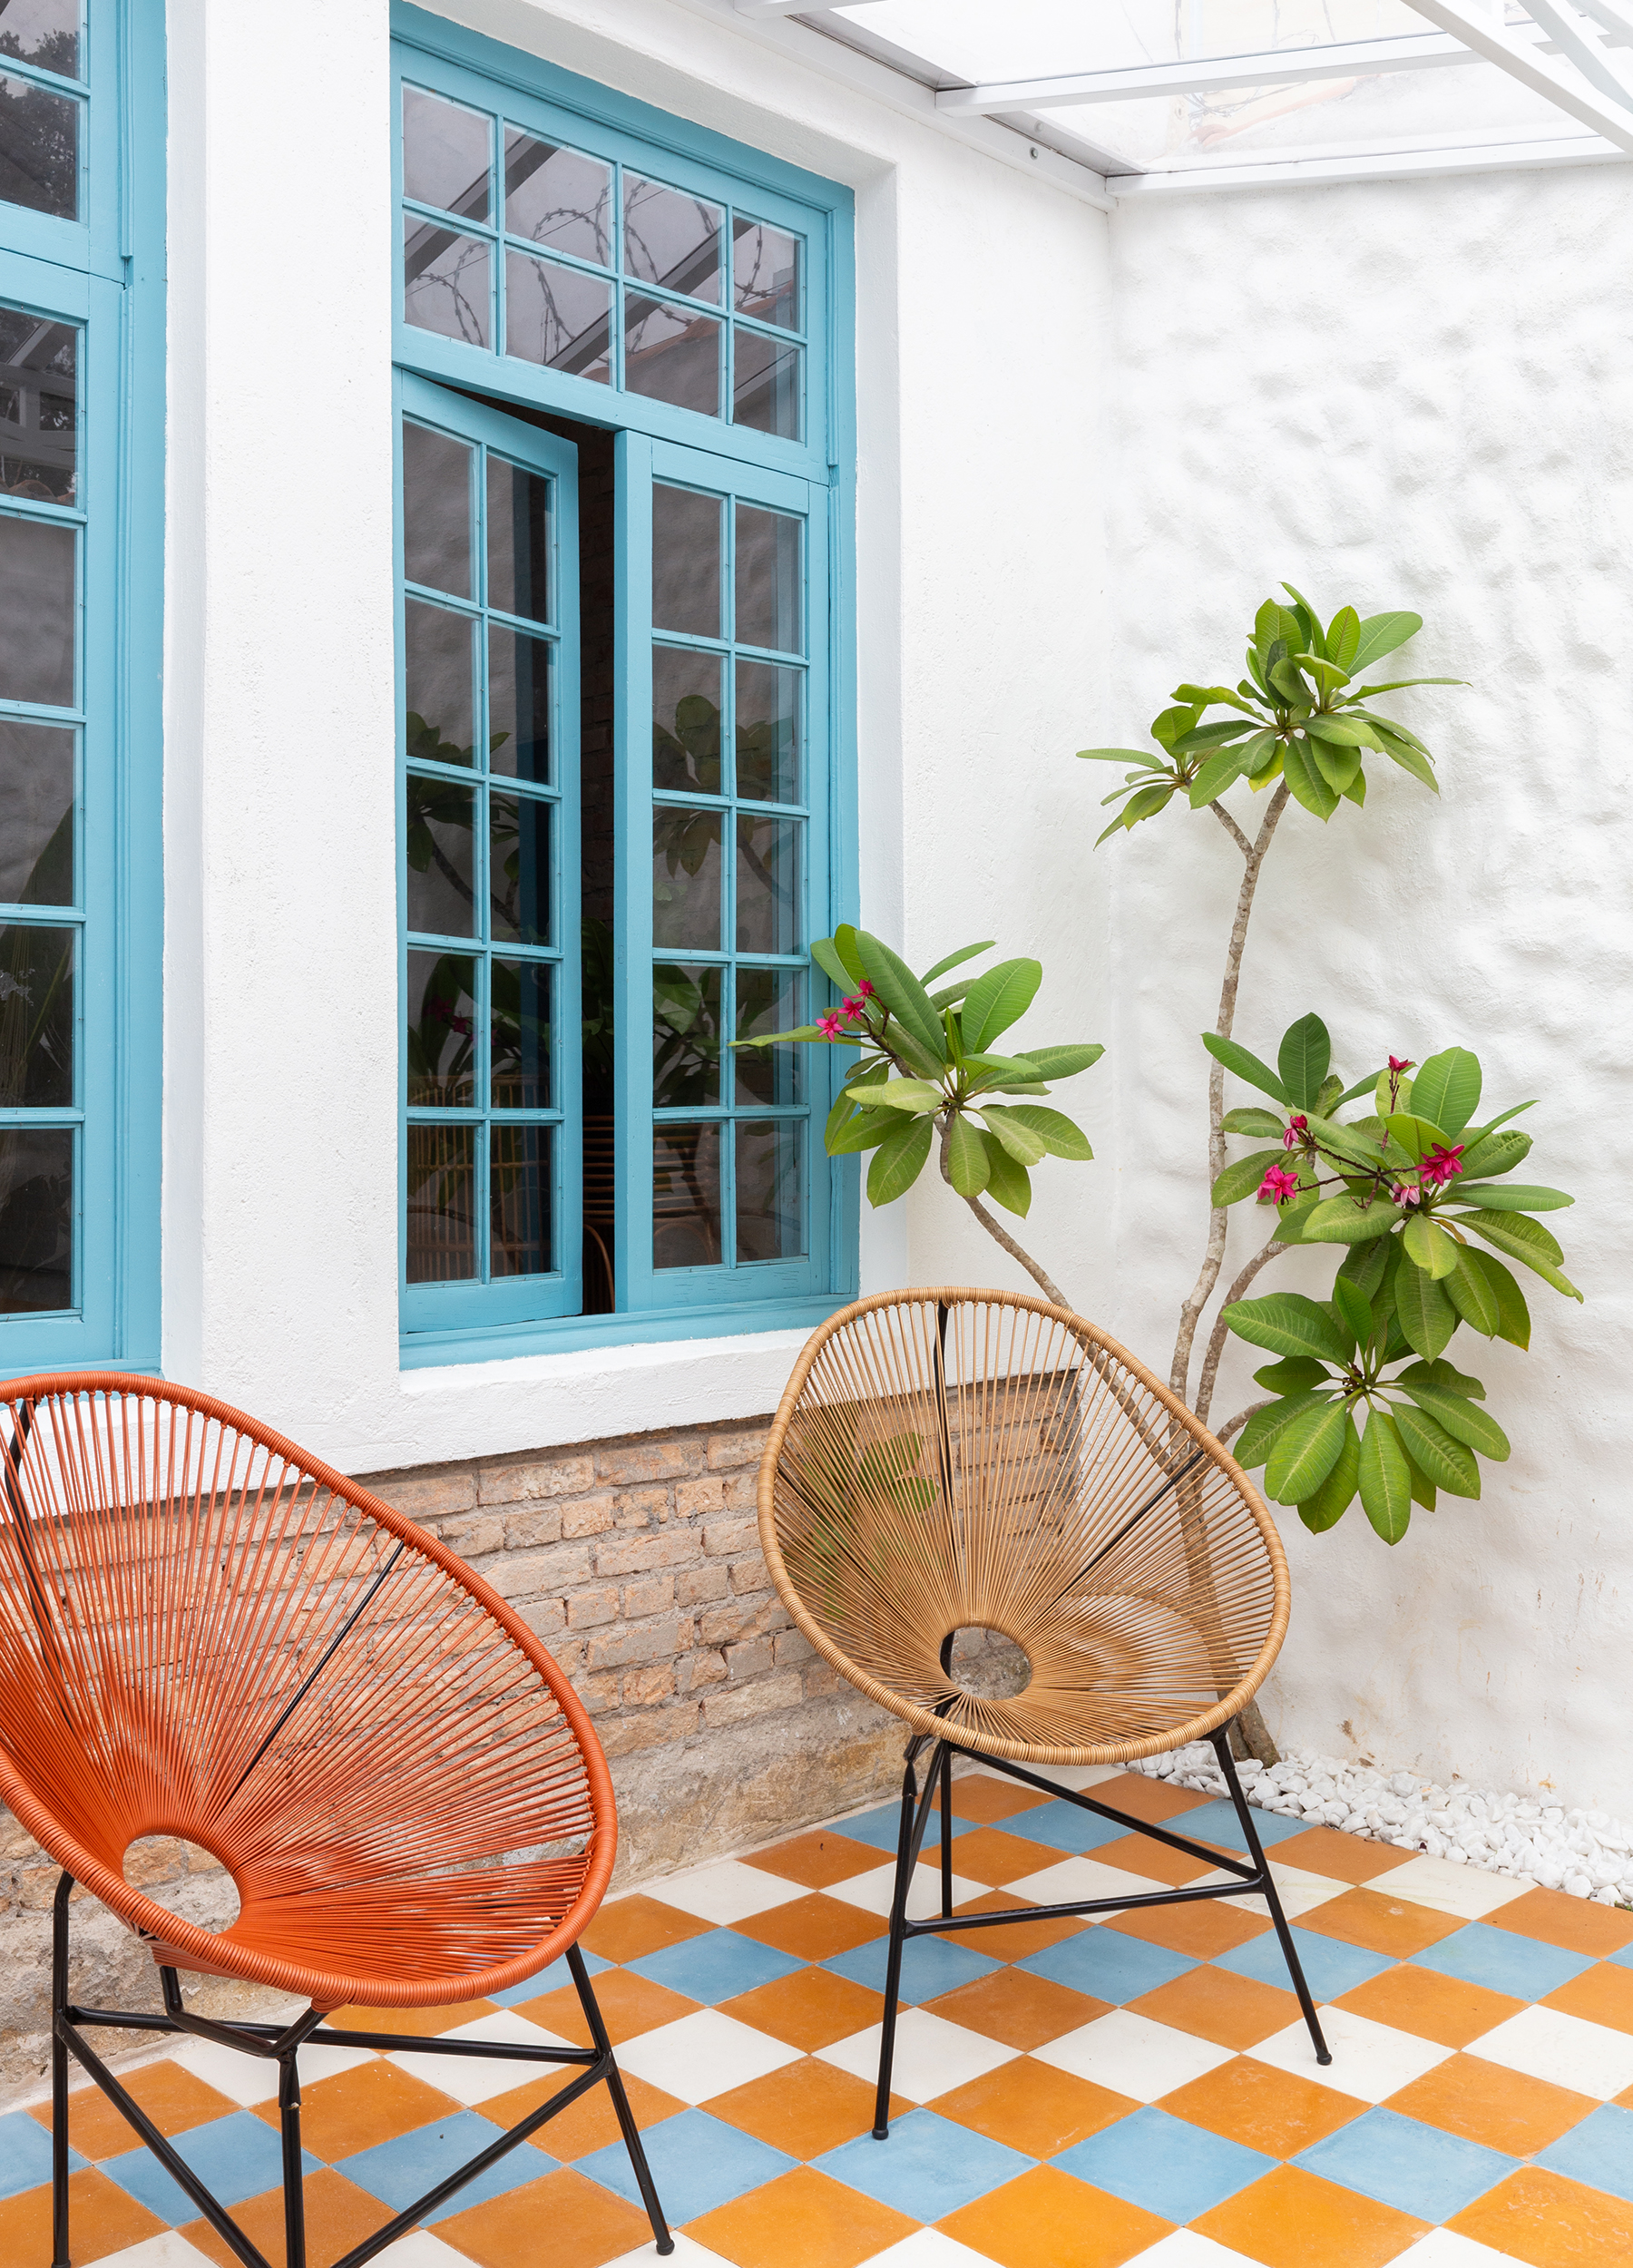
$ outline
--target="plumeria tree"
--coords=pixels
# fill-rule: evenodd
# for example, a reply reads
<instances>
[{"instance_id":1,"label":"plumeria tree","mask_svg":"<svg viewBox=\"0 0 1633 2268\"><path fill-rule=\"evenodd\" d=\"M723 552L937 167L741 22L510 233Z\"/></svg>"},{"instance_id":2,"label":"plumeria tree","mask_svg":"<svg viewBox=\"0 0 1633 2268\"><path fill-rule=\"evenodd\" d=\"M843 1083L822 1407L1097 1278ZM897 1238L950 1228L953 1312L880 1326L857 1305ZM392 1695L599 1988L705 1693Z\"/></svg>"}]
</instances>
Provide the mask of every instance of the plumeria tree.
<instances>
[{"instance_id":1,"label":"plumeria tree","mask_svg":"<svg viewBox=\"0 0 1633 2268\"><path fill-rule=\"evenodd\" d=\"M995 1043L1030 1008L1043 975L1037 961L1015 958L941 985L938 981L992 950L992 940L962 947L917 977L893 949L865 931L844 925L812 947L812 961L840 992L841 1002L807 1025L733 1043L755 1049L797 1041L858 1051L826 1122L825 1143L829 1155L873 1151L865 1184L872 1205L888 1205L913 1186L935 1149L943 1177L997 1243L1024 1268L1051 1302L1069 1307L1067 1296L982 1200L986 1195L1012 1216L1024 1219L1032 1202L1031 1171L1048 1156L1087 1162L1093 1153L1081 1129L1061 1110L1042 1105L1054 1082L1088 1069L1104 1053L1100 1045L1081 1042L1002 1051Z\"/></svg>"}]
</instances>

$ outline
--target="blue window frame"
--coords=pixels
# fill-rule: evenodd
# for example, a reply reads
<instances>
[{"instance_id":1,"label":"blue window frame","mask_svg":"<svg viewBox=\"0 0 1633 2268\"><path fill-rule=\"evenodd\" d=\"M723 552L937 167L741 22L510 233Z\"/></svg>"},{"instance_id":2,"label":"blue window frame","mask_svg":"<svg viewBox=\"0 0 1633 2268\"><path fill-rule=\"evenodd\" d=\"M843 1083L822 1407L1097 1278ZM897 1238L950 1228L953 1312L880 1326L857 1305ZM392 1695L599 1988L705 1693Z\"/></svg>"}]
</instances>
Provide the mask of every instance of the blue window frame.
<instances>
[{"instance_id":1,"label":"blue window frame","mask_svg":"<svg viewBox=\"0 0 1633 2268\"><path fill-rule=\"evenodd\" d=\"M394 10L400 490L403 971L403 1361L408 1364L816 1320L855 1292L856 1161L827 1159L820 1139L836 1070L826 1052L732 1051L731 1041L799 1023L828 1002L807 943L854 913L854 770L848 632L852 440L849 192L405 5ZM495 604L484 562L517 547L513 500L525 479L550 526L548 600ZM500 809L541 822L533 933L497 932L502 865L527 853ZM534 1085L504 1099L500 1079L530 1047ZM511 659L523 635L537 650L530 673Z\"/></svg>"},{"instance_id":2,"label":"blue window frame","mask_svg":"<svg viewBox=\"0 0 1633 2268\"><path fill-rule=\"evenodd\" d=\"M155 1368L159 1360L160 563L162 521L163 8L154 0L40 0L0 26L0 1373L86 1364Z\"/></svg>"}]
</instances>

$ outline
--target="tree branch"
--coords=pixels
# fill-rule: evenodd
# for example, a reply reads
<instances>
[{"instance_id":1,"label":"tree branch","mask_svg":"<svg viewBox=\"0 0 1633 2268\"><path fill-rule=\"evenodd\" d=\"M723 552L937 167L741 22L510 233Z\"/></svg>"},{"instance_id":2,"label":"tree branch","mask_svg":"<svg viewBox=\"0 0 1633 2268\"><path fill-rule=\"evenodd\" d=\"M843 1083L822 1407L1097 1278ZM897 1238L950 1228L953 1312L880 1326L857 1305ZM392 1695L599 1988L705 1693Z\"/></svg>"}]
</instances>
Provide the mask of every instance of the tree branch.
<instances>
[{"instance_id":1,"label":"tree branch","mask_svg":"<svg viewBox=\"0 0 1633 2268\"><path fill-rule=\"evenodd\" d=\"M989 1235L1027 1271L1051 1303L1071 1312L1072 1305L1067 1296L975 1197L968 1196L963 1199ZM950 1188L953 1187L948 1163L948 1145L951 1119L936 1119L941 1135L939 1159L942 1177Z\"/></svg>"},{"instance_id":2,"label":"tree branch","mask_svg":"<svg viewBox=\"0 0 1633 2268\"><path fill-rule=\"evenodd\" d=\"M1247 1423L1248 1420L1261 1410L1269 1406L1269 1398L1250 1404L1221 1427L1214 1430L1214 1437L1223 1445Z\"/></svg>"},{"instance_id":3,"label":"tree branch","mask_svg":"<svg viewBox=\"0 0 1633 2268\"><path fill-rule=\"evenodd\" d=\"M1222 1313L1216 1319L1205 1354L1194 1411L1203 1423L1207 1424L1217 1370L1228 1334L1228 1328ZM1264 1266L1292 1246L1273 1237L1245 1266L1228 1289L1223 1305L1227 1307L1242 1296Z\"/></svg>"}]
</instances>

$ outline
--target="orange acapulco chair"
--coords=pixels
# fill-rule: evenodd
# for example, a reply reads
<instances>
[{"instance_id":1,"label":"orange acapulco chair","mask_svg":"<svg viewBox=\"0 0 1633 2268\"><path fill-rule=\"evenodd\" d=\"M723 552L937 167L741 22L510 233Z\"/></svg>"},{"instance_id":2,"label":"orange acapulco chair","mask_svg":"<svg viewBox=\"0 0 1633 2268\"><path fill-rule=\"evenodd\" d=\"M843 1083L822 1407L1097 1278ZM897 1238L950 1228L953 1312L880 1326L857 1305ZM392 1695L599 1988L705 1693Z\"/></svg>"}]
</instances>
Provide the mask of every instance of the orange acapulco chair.
<instances>
[{"instance_id":1,"label":"orange acapulco chair","mask_svg":"<svg viewBox=\"0 0 1633 2268\"><path fill-rule=\"evenodd\" d=\"M1081 1317L1035 1298L995 1291L946 1288L876 1295L837 1312L806 1344L776 1414L758 1471L758 1520L763 1549L780 1596L805 1637L856 1686L908 1725L874 2135L885 2138L903 1950L914 1937L1258 1893L1264 1896L1319 2064L1332 2060L1230 1750L1227 1729L1275 1661L1288 1621L1288 1579L1278 1536L1257 1493L1221 1444L1141 1365ZM1205 1863L1215 1877L1133 1898L1096 1896L1043 1906L954 1913L951 1765L955 1755L977 1761L1050 1796ZM1042 1776L1040 1768L1125 1764L1206 1738L1215 1749L1247 1853L1245 1861ZM1018 1651L1017 1692L979 1691L953 1675L953 1642L961 1632L995 1633ZM910 1921L905 1909L939 1784L940 1915Z\"/></svg>"},{"instance_id":2,"label":"orange acapulco chair","mask_svg":"<svg viewBox=\"0 0 1633 2268\"><path fill-rule=\"evenodd\" d=\"M279 2065L287 2268L306 2268L297 2052L304 2042L512 2061L519 2083L542 2064L570 2068L559 2091L335 2264L357 2268L601 2080L608 2087L660 2254L674 2249L577 1939L597 1910L613 1869L617 1820L608 1768L590 1721L563 1673L504 1602L455 1557L378 1499L225 1403L150 1378L83 1372L0 1385L0 1796L62 1869L54 1908L54 2268L68 2268L67 2077L72 2053L247 2268L269 2264L87 2043L96 2028L191 2034ZM340 2007L434 2008L504 1993L565 1953L592 2045L582 2048L329 2027L323 2019ZM145 1941L160 1970L163 2014L78 2007L68 2000L69 1897L77 1881ZM234 1878L241 1910L219 1934L193 1925L128 1885L122 1866L131 1843L154 1833L183 1838L216 1856ZM245 1980L305 1999L306 2010L286 2025L206 2020L185 2009L180 1970Z\"/></svg>"}]
</instances>

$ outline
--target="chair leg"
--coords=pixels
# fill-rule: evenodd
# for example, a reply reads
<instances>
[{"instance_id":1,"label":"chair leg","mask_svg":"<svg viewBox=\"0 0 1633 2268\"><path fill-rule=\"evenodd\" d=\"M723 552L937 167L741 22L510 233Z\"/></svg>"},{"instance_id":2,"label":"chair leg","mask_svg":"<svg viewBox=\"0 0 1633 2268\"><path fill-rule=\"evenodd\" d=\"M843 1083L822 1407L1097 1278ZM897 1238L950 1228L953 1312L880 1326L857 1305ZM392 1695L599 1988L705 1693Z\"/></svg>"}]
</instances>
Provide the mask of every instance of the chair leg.
<instances>
[{"instance_id":1,"label":"chair leg","mask_svg":"<svg viewBox=\"0 0 1633 2268\"><path fill-rule=\"evenodd\" d=\"M67 2005L68 1931L68 1903L73 1879L64 1871L60 1876L54 1904L52 1991L53 2031L51 2050L53 2165L53 2268L70 2268L68 2165L68 2051L58 2027Z\"/></svg>"},{"instance_id":2,"label":"chair leg","mask_svg":"<svg viewBox=\"0 0 1633 2268\"><path fill-rule=\"evenodd\" d=\"M656 2251L661 2257L672 2253L675 2248L647 2158L640 2132L631 2107L580 1947L576 1943L568 1950L568 1962L596 2051L608 2059L607 2083L620 2126L653 2233Z\"/></svg>"},{"instance_id":3,"label":"chair leg","mask_svg":"<svg viewBox=\"0 0 1633 2268\"><path fill-rule=\"evenodd\" d=\"M1212 1742L1236 1809L1253 1862L1264 1877L1266 1904L1320 2067L1332 2062L1294 1941L1248 1805L1244 1795L1230 1751L1227 1726L1212 1735Z\"/></svg>"},{"instance_id":4,"label":"chair leg","mask_svg":"<svg viewBox=\"0 0 1633 2268\"><path fill-rule=\"evenodd\" d=\"M941 1814L941 1880L942 1914L944 1918L951 1917L953 1910L953 1830L951 1804L952 1784L952 1751L944 1745L941 1763L939 1796Z\"/></svg>"},{"instance_id":5,"label":"chair leg","mask_svg":"<svg viewBox=\"0 0 1633 2268\"><path fill-rule=\"evenodd\" d=\"M913 1764L909 1760L904 1774L896 1870L889 1921L889 1941L881 2037L881 2050L873 2138L884 2140L889 2136L889 2106L898 1997L905 1941L905 1908L914 1868L914 1848L917 1788Z\"/></svg>"},{"instance_id":6,"label":"chair leg","mask_svg":"<svg viewBox=\"0 0 1633 2268\"><path fill-rule=\"evenodd\" d=\"M300 2128L300 2093L296 2052L292 2050L279 2058L279 2103L281 2130L286 2256L285 2268L307 2268L304 2215L304 2199Z\"/></svg>"}]
</instances>

